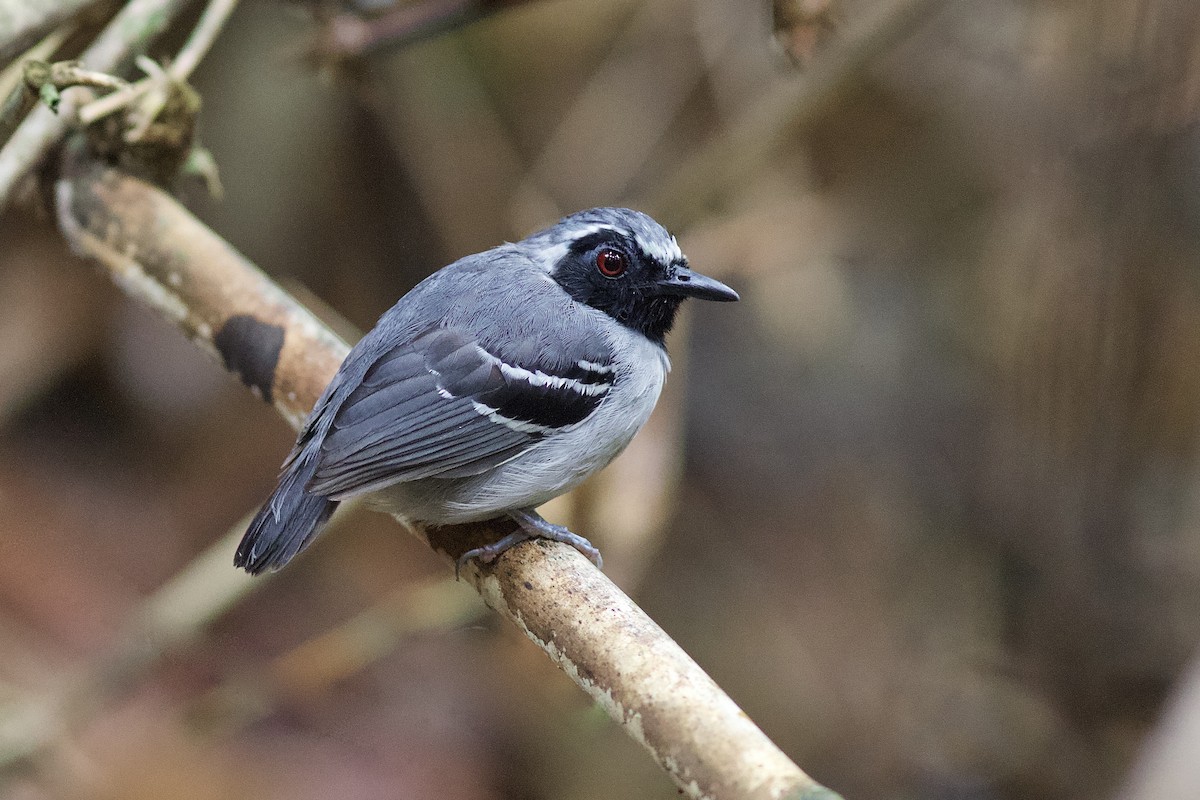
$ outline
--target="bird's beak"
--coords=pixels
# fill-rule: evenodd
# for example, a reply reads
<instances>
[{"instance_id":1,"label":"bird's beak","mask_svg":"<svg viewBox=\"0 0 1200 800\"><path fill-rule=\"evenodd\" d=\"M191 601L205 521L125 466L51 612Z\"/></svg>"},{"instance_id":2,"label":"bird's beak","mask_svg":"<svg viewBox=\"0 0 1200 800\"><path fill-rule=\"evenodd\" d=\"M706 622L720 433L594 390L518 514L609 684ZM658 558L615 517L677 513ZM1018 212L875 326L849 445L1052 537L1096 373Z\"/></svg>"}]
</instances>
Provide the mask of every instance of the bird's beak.
<instances>
[{"instance_id":1,"label":"bird's beak","mask_svg":"<svg viewBox=\"0 0 1200 800\"><path fill-rule=\"evenodd\" d=\"M681 266L675 269L671 276L657 282L656 287L660 294L683 296L714 301L739 301L738 293L719 281Z\"/></svg>"}]
</instances>

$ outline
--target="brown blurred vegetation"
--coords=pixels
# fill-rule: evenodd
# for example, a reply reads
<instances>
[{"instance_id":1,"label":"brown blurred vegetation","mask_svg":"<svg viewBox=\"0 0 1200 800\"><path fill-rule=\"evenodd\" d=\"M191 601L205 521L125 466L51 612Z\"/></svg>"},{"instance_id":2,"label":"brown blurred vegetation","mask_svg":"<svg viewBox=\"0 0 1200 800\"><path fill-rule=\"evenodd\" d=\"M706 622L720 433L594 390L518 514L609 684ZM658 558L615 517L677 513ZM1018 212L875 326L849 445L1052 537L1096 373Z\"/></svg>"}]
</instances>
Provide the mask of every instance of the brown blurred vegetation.
<instances>
[{"instance_id":1,"label":"brown blurred vegetation","mask_svg":"<svg viewBox=\"0 0 1200 800\"><path fill-rule=\"evenodd\" d=\"M1184 0L966 0L925 4L915 29L840 80L838 93L791 128L757 132L782 144L709 205L678 198L680 238L693 263L742 291L738 307L696 308L672 343L676 369L657 419L613 470L555 511L603 547L612 573L801 766L849 798L1097 798L1118 794L1200 641L1200 488L1196 450L1200 402L1200 6ZM339 64L305 61L315 22L297 5L246 1L195 78L205 103L200 137L219 163L226 194L219 204L190 188L189 200L215 229L287 285L305 288L361 330L430 270L584 206L648 199L693 154L836 54L861 20L909 4L876 0L814 3L822 29L780 38L815 46L800 73L772 35L771 3L557 0L515 7L448 34ZM532 646L485 615L426 615L413 627L405 588L446 577L447 567L387 518L358 510L331 536L136 685L57 732L50 747L2 775L0 796L19 798L673 798L668 779ZM0 745L21 741L38 706L107 650L145 598L264 498L293 436L285 424L171 330L68 255L45 214L31 205L0 218ZM344 668L293 654L371 606L407 632L400 643Z\"/></svg>"}]
</instances>

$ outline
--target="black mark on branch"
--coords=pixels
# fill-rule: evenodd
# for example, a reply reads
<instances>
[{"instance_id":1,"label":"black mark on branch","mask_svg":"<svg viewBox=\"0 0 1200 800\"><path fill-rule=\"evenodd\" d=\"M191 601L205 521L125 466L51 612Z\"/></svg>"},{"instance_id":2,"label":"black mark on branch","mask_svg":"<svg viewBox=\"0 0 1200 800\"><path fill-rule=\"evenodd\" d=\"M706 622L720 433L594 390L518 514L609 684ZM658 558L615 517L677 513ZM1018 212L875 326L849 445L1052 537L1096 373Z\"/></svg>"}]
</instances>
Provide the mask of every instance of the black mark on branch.
<instances>
[{"instance_id":1,"label":"black mark on branch","mask_svg":"<svg viewBox=\"0 0 1200 800\"><path fill-rule=\"evenodd\" d=\"M272 388L276 369L284 341L284 327L263 322L252 316L243 314L230 317L216 334L213 341L222 358L227 369L237 374L246 386L258 389L263 399L268 403L272 403Z\"/></svg>"}]
</instances>

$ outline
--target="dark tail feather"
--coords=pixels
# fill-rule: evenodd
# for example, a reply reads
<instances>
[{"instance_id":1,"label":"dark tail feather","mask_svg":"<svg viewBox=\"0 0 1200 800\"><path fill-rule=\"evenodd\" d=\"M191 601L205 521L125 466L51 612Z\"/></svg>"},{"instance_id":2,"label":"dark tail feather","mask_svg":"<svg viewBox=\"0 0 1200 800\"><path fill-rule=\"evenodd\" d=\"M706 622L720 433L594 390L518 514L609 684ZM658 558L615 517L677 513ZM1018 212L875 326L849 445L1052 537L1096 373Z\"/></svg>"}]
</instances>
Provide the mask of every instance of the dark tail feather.
<instances>
[{"instance_id":1,"label":"dark tail feather","mask_svg":"<svg viewBox=\"0 0 1200 800\"><path fill-rule=\"evenodd\" d=\"M275 491L251 523L235 554L234 564L252 574L281 568L306 547L321 530L339 503L322 496L309 494L304 488L311 474L305 459L300 459L290 465Z\"/></svg>"}]
</instances>

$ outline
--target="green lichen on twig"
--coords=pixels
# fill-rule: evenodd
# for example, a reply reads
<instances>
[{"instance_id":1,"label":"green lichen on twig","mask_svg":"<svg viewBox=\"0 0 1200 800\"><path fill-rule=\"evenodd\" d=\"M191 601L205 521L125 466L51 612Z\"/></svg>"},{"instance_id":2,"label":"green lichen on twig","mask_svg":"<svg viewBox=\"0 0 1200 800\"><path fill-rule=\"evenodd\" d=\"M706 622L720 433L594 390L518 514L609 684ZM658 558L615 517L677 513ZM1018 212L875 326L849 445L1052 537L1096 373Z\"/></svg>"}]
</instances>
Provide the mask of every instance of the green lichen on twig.
<instances>
[{"instance_id":1,"label":"green lichen on twig","mask_svg":"<svg viewBox=\"0 0 1200 800\"><path fill-rule=\"evenodd\" d=\"M50 63L31 59L24 62L22 70L24 85L28 90L36 94L51 110L57 113L62 91L74 87L88 87L112 91L124 88L128 83L122 79L105 73L87 69L77 60Z\"/></svg>"}]
</instances>

